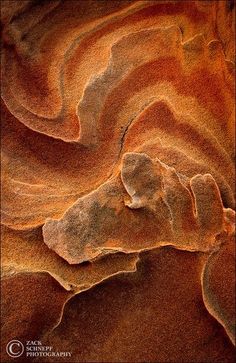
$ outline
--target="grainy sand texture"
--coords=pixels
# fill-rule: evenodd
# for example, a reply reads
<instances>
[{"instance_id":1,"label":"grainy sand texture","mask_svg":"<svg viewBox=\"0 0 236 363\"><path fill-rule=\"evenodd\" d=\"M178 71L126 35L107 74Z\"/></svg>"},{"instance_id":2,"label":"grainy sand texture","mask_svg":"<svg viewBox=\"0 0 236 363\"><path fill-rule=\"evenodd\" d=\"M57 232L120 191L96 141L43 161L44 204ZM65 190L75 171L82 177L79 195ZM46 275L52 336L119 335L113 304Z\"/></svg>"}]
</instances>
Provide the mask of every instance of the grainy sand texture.
<instances>
[{"instance_id":1,"label":"grainy sand texture","mask_svg":"<svg viewBox=\"0 0 236 363\"><path fill-rule=\"evenodd\" d=\"M235 201L234 197L235 175L234 159L235 109L235 1L139 0L1 0L1 95L2 198L1 257L2 276L1 289L1 361L26 363L129 362L192 363L235 362Z\"/></svg>"}]
</instances>

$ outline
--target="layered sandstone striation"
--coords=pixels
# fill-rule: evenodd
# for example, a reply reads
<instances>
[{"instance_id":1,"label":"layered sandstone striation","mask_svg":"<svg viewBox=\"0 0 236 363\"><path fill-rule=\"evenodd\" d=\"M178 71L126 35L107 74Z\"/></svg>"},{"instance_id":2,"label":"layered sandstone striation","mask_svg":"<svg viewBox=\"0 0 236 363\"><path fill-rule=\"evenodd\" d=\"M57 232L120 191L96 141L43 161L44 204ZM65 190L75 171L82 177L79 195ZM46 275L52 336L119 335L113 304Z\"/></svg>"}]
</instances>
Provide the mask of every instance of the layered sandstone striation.
<instances>
[{"instance_id":1,"label":"layered sandstone striation","mask_svg":"<svg viewBox=\"0 0 236 363\"><path fill-rule=\"evenodd\" d=\"M235 15L233 1L132 1L93 0L13 1L3 0L1 6L2 40L2 103L1 107L2 155L2 361L11 361L5 350L10 339L39 340L59 351L70 351L72 355L60 359L65 362L233 362L235 335L235 263L234 134L234 37ZM54 362L55 358L32 357L27 359L24 355L18 361Z\"/></svg>"}]
</instances>

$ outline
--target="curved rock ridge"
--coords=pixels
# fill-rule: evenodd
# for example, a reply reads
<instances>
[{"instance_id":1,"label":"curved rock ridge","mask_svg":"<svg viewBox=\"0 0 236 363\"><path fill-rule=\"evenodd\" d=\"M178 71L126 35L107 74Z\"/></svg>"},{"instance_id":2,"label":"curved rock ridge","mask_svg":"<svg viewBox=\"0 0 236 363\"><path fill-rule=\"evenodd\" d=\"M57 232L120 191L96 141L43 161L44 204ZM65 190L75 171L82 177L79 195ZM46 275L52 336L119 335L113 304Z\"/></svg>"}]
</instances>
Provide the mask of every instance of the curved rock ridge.
<instances>
[{"instance_id":1,"label":"curved rock ridge","mask_svg":"<svg viewBox=\"0 0 236 363\"><path fill-rule=\"evenodd\" d=\"M67 290L76 293L85 290L111 276L124 271L133 272L136 270L136 264L138 260L138 255L134 253L126 254L119 253L112 255L109 259L105 257L96 262L83 265L70 266L63 261L59 256L48 249L43 240L41 230L35 230L28 232L23 231L15 232L7 228L3 228L2 233L2 276L5 278L13 276L18 273L41 272L47 273L53 277Z\"/></svg>"},{"instance_id":2,"label":"curved rock ridge","mask_svg":"<svg viewBox=\"0 0 236 363\"><path fill-rule=\"evenodd\" d=\"M1 200L2 336L1 361L10 361L5 348L10 340L41 340L43 344L53 346L55 351L70 351L72 356L59 358L65 362L233 362L235 340L235 52L235 9L233 0L206 1L154 0L60 0L46 1L24 0L3 0L1 6L1 70L2 196ZM18 362L37 361L45 363L56 358L43 356L27 358L24 353Z\"/></svg>"},{"instance_id":3,"label":"curved rock ridge","mask_svg":"<svg viewBox=\"0 0 236 363\"><path fill-rule=\"evenodd\" d=\"M110 176L123 153L123 143L129 136L129 128L146 126L145 130L136 134L136 146L147 143L143 140L147 131L152 133L151 140L160 137L164 146L176 145L177 150L194 159L197 164L207 164L208 171L216 177L226 206L234 207L234 192L232 155L233 151L232 132L232 122L234 93L232 72L227 66L219 42L210 42L207 47L201 36L196 36L182 45L180 41L180 31L174 26L160 30L142 31L122 39L118 46L122 45L121 58L115 57L111 64L103 74L88 84L77 110L81 115L86 130L83 137L93 140L90 147L75 143L67 144L57 141L33 132L21 125L15 124L15 120L3 106L3 135L6 139L3 159L7 166L5 189L3 203L3 223L12 228L20 229L36 227L43 224L48 217L58 217L82 194L94 189ZM130 44L135 44L134 54L139 54L128 59L124 55L125 74L122 73L122 55ZM16 162L8 157L9 152L20 154L14 143L9 143L9 138L16 138L23 156ZM33 165L26 166L25 160L27 151L27 158ZM26 205L31 205L33 213L29 213L29 208L25 209ZM37 162L39 170L32 170ZM116 68L112 63L119 59ZM148 50L153 43L153 53ZM206 91L203 93L198 91L202 88ZM191 107L191 117L189 117L189 107ZM33 212L37 202L37 210ZM100 97L95 97L96 92Z\"/></svg>"},{"instance_id":4,"label":"curved rock ridge","mask_svg":"<svg viewBox=\"0 0 236 363\"><path fill-rule=\"evenodd\" d=\"M130 275L123 274L115 277L89 290L70 299L65 305L63 318L57 327L44 336L44 340L48 345L61 346L65 350L72 349L79 361L83 360L88 362L95 361L115 362L134 361L147 361L156 362L157 360L167 362L213 362L218 360L224 362L232 362L234 355L231 344L220 325L209 315L204 306L200 281L199 277L205 262L206 255L181 251L167 247L141 253L137 273ZM65 336L73 336L73 340L60 339ZM53 363L53 357L48 359Z\"/></svg>"},{"instance_id":5,"label":"curved rock ridge","mask_svg":"<svg viewBox=\"0 0 236 363\"><path fill-rule=\"evenodd\" d=\"M206 306L209 311L224 327L234 345L235 345L235 271L235 234L228 239L224 234L219 237L222 240L223 244L221 249L211 254L203 271L202 278L202 282L203 298Z\"/></svg>"},{"instance_id":6,"label":"curved rock ridge","mask_svg":"<svg viewBox=\"0 0 236 363\"><path fill-rule=\"evenodd\" d=\"M165 245L173 245L181 249L196 251L208 251L217 247L216 236L225 230L225 213L217 184L210 174L196 175L189 180L185 177L177 174L174 168L169 167L157 159L153 160L144 153L125 153L123 157L120 175L105 183L95 191L77 200L75 204L67 210L61 220L47 220L43 228L43 234L45 243L58 254L72 264L89 261L103 255L119 251L127 253L139 251Z\"/></svg>"}]
</instances>

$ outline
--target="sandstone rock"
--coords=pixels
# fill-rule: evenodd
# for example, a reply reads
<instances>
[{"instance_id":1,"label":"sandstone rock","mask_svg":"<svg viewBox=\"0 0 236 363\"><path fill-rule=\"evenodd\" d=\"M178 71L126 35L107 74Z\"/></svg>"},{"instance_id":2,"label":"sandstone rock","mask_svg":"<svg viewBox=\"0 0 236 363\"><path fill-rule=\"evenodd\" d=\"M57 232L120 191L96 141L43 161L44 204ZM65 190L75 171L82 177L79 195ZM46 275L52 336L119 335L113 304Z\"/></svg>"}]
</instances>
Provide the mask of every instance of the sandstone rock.
<instances>
[{"instance_id":1,"label":"sandstone rock","mask_svg":"<svg viewBox=\"0 0 236 363\"><path fill-rule=\"evenodd\" d=\"M17 338L23 341L35 339L54 346L57 351L71 351L72 357L63 357L61 361L144 362L232 362L235 339L234 278L235 188L234 145L235 123L234 40L235 14L233 1L176 1L172 0L146 1L80 0L26 1L4 0L1 5L2 51L1 93L2 169L2 361L9 361L6 351L7 342ZM21 356L19 361L35 361L46 362L44 358Z\"/></svg>"}]
</instances>

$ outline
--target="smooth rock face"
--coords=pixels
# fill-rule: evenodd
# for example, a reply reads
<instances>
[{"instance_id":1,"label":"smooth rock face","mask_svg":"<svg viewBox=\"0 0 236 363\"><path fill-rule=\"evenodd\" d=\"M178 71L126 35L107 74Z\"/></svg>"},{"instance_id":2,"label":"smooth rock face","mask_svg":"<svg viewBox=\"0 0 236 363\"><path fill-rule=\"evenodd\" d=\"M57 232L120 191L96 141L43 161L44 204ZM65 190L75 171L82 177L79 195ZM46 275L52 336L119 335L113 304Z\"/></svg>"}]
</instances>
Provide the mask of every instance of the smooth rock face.
<instances>
[{"instance_id":1,"label":"smooth rock face","mask_svg":"<svg viewBox=\"0 0 236 363\"><path fill-rule=\"evenodd\" d=\"M37 340L59 352L71 352L59 358L63 362L233 362L235 339L235 280L234 119L235 115L234 74L234 39L235 13L233 1L124 1L103 0L51 1L46 2L3 0L1 6L2 43L1 108L2 154L2 291L1 362L16 361L6 353L6 345L14 338L26 344L27 340ZM54 356L27 356L25 351L18 362L55 362Z\"/></svg>"}]
</instances>

